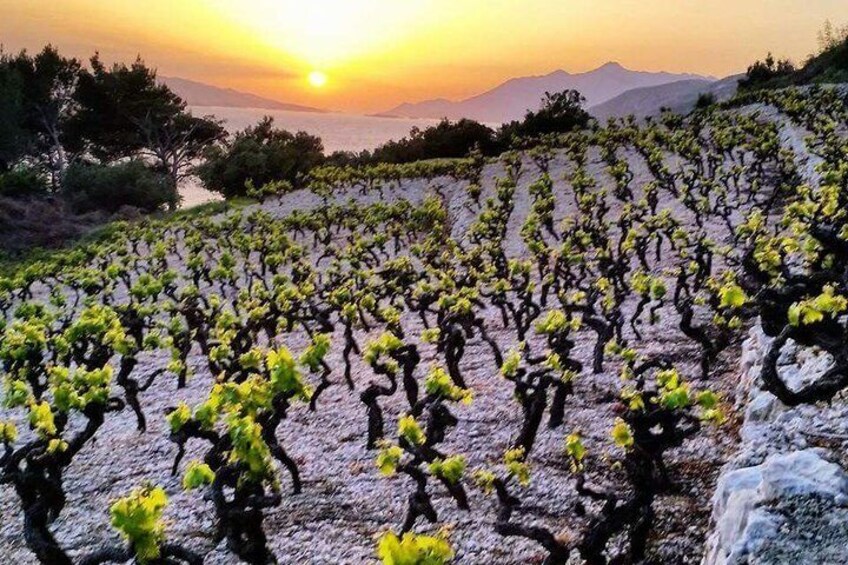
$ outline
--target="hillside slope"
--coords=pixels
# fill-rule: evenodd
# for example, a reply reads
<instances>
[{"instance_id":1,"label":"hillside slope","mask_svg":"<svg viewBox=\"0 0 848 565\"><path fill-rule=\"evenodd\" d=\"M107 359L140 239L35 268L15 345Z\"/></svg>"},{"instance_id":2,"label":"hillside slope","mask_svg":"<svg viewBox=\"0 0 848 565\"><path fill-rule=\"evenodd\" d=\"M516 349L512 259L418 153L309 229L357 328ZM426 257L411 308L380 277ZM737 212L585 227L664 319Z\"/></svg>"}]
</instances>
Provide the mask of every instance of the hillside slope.
<instances>
[{"instance_id":1,"label":"hillside slope","mask_svg":"<svg viewBox=\"0 0 848 565\"><path fill-rule=\"evenodd\" d=\"M848 36L839 38L831 38L831 43L817 54L808 58L801 67L795 67L788 59L778 62L770 55L763 61L756 61L748 70L747 76L740 82L740 88L744 91L764 89L782 89L787 87L814 84L833 84L848 83Z\"/></svg>"},{"instance_id":2,"label":"hillside slope","mask_svg":"<svg viewBox=\"0 0 848 565\"><path fill-rule=\"evenodd\" d=\"M293 365L275 376L274 387L302 378L308 385L298 393L307 398L286 395L270 436L248 444L262 464L264 441L274 442L273 493L261 514L269 548L280 563L357 564L374 560L374 536L403 524L411 504L432 504L425 517L412 515L415 531L430 533L447 524L457 563L542 563L547 555L541 545L523 536L504 537L502 500L475 482L481 470L507 476L509 492L523 503L505 519L550 530L557 543L572 544L602 512L584 490L583 478L630 501L627 473L645 474L632 436L612 434L623 417L652 427L642 433L655 449L666 430L676 430L662 463L672 482L651 492L646 562L694 565L701 561L721 467L735 454L740 414L777 418L749 458L759 460L809 441L821 455L840 460L844 451L846 401L787 410L773 399L748 406L747 387L737 406L741 328L715 351L705 349L702 332L722 331L712 321L740 308L721 298L718 311L711 310L713 276L720 280L744 253L737 230L757 209L763 222L775 222L774 191L816 183L816 160L808 149L823 138L800 124L819 122L763 104L715 111L707 123L603 128L562 138L562 146L479 163L475 178L465 160L437 174L430 163L365 171L333 170L308 189L293 191L228 215L122 229L107 246L75 254L59 273L36 271L0 303L6 318L39 314L38 308L17 308L23 301L61 308L56 324L77 319L92 305L150 312L151 337L161 338L176 311L189 313L174 333L188 339L184 362L193 371L182 387L174 375L174 341L153 338L130 374L142 386L133 389L147 418L147 428L139 433L136 414L119 401L59 478L67 496L50 532L75 560L93 550L122 543L109 524L108 506L138 485L151 480L168 492L166 540L194 550L210 564L236 565L234 550L215 535L218 508L208 489L185 491L181 478L190 461L203 459L224 466L230 446L209 451L209 436L244 440L239 423L271 410L264 375L265 353L286 346ZM846 561L844 535L824 541L799 534L791 562L783 545L742 547L760 564ZM17 493L3 483L0 487L0 555L15 563L34 563L23 534L24 519ZM385 438L423 454L402 457L421 473L375 463L387 451L365 447L374 421L385 422ZM529 413L538 415L526 482L502 462L528 427ZM805 515L804 530L816 531L831 518L832 505L815 505L801 482L793 502ZM426 377L441 366L460 373L472 395L441 395ZM684 411L708 388L730 420L722 425L704 413ZM616 329L604 320L620 323L615 343L632 347L632 357L658 361L637 374L613 355ZM36 436L27 423L34 402L4 411L2 420L16 423L24 443ZM314 369L298 359L317 335L328 334L329 352ZM445 483L428 462L461 455L465 474ZM193 437L166 418L181 401L202 432ZM530 371L512 373L494 359L495 348L549 379L551 394ZM426 423L426 438L411 439L401 424L412 413ZM685 421L685 428L645 418L663 405ZM821 409L842 413L813 427L804 425L804 417ZM728 504L739 512L769 510L768 492L757 492L756 507ZM32 331L39 346L72 349L62 333L49 340ZM799 483L769 467L771 482L787 489ZM577 459L563 448L575 436L585 449ZM723 563L732 548L718 543L711 563ZM730 520L721 534L735 535L748 524ZM556 398L563 402L563 420L554 422ZM757 490L748 473L736 486ZM462 340L458 354L441 336ZM293 494L294 464L303 490ZM110 392L118 401L126 392L117 383ZM234 411L209 418L222 403ZM459 484L468 508L454 502ZM616 518L628 505L607 506ZM688 279L702 268L709 281ZM121 340L121 361L133 351ZM98 331L91 322L71 332ZM780 427L783 416L792 416L792 428ZM596 371L593 366L599 352L607 357ZM826 544L828 554L804 551ZM362 348L348 348L351 335Z\"/></svg>"},{"instance_id":3,"label":"hillside slope","mask_svg":"<svg viewBox=\"0 0 848 565\"><path fill-rule=\"evenodd\" d=\"M679 81L663 85L633 89L605 102L589 108L588 112L601 121L613 117L625 117L631 115L640 118L659 115L662 108L667 108L676 113L686 114L694 108L700 95L705 94L712 95L717 102L726 101L735 95L741 75L736 75L717 81L709 81L697 79Z\"/></svg>"}]
</instances>

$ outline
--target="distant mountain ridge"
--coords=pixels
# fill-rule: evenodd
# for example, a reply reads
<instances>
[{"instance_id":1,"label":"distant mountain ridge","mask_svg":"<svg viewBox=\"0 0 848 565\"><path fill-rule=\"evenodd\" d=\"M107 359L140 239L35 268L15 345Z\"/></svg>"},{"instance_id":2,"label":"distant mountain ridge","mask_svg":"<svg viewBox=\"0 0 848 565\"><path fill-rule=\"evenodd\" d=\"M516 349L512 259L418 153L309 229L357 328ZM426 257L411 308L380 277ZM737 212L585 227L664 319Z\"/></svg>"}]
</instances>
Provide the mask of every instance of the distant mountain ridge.
<instances>
[{"instance_id":1,"label":"distant mountain ridge","mask_svg":"<svg viewBox=\"0 0 848 565\"><path fill-rule=\"evenodd\" d=\"M242 92L227 88L222 88L177 77L168 77L160 76L159 80L171 89L191 106L210 106L244 108L255 108L301 112L322 113L326 110L282 102L261 97L254 94Z\"/></svg>"},{"instance_id":2,"label":"distant mountain ridge","mask_svg":"<svg viewBox=\"0 0 848 565\"><path fill-rule=\"evenodd\" d=\"M588 108L588 112L597 119L604 121L612 117L625 117L632 115L637 118L642 118L659 115L664 107L678 114L686 114L695 108L701 94L710 94L719 102L732 98L736 93L739 81L745 75L734 75L721 80L713 81L698 79L678 81L666 84L629 90L605 102Z\"/></svg>"},{"instance_id":3,"label":"distant mountain ridge","mask_svg":"<svg viewBox=\"0 0 848 565\"><path fill-rule=\"evenodd\" d=\"M562 70L555 71L547 75L515 78L509 80L497 87L479 95L460 101L441 99L430 100L417 103L405 103L381 114L412 118L444 118L455 119L468 118L483 122L500 123L522 118L526 111L537 109L545 92L558 92L568 89L578 90L586 99L585 107L596 106L632 89L666 84L684 80L698 80L712 82L714 78L691 74L678 74L662 72L647 72L628 70L618 63L611 62L589 72L572 74Z\"/></svg>"}]
</instances>

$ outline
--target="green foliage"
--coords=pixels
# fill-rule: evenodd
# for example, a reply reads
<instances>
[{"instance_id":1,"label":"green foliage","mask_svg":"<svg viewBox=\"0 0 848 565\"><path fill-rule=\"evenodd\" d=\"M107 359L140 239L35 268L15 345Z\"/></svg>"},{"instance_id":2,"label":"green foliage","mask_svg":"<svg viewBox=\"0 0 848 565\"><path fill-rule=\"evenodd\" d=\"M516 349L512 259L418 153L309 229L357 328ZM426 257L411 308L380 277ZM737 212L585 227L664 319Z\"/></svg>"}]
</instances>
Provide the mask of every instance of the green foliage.
<instances>
[{"instance_id":1,"label":"green foliage","mask_svg":"<svg viewBox=\"0 0 848 565\"><path fill-rule=\"evenodd\" d=\"M64 179L63 193L76 211L81 212L101 209L114 212L125 206L131 206L150 212L166 207L174 208L178 200L176 189L161 175L157 174L140 161L132 160L127 162L113 165L75 164L69 167Z\"/></svg>"},{"instance_id":2,"label":"green foliage","mask_svg":"<svg viewBox=\"0 0 848 565\"><path fill-rule=\"evenodd\" d=\"M792 78L796 72L795 66L788 60L784 60L776 61L770 52L763 61L757 61L748 68L745 79L740 80L739 84L740 90L747 90L761 88L765 87L784 86L791 84Z\"/></svg>"},{"instance_id":3,"label":"green foliage","mask_svg":"<svg viewBox=\"0 0 848 565\"><path fill-rule=\"evenodd\" d=\"M32 397L30 389L25 382L17 379L7 378L4 387L4 405L10 408L20 407L26 405Z\"/></svg>"},{"instance_id":4,"label":"green foliage","mask_svg":"<svg viewBox=\"0 0 848 565\"><path fill-rule=\"evenodd\" d=\"M436 395L454 401L459 401L465 404L470 404L472 400L472 392L468 389L463 389L455 385L447 371L440 367L434 367L428 374L425 379L425 389L428 394Z\"/></svg>"},{"instance_id":5,"label":"green foliage","mask_svg":"<svg viewBox=\"0 0 848 565\"><path fill-rule=\"evenodd\" d=\"M123 158L134 156L149 144L139 125L148 120L162 122L173 118L184 111L185 103L164 85L158 82L154 70L146 66L140 58L129 65L118 63L108 66L100 58L98 54L90 59L90 68L80 71L74 97L78 110L70 119L67 127L68 145L72 151L89 153L101 162L107 163Z\"/></svg>"},{"instance_id":6,"label":"green foliage","mask_svg":"<svg viewBox=\"0 0 848 565\"><path fill-rule=\"evenodd\" d=\"M5 445L11 445L17 440L18 432L16 425L10 421L0 421L0 441Z\"/></svg>"},{"instance_id":7,"label":"green foliage","mask_svg":"<svg viewBox=\"0 0 848 565\"><path fill-rule=\"evenodd\" d=\"M29 422L32 429L43 439L48 439L56 435L57 431L54 414L50 405L46 400L41 402L32 402L29 407L30 411L29 416Z\"/></svg>"},{"instance_id":8,"label":"green foliage","mask_svg":"<svg viewBox=\"0 0 848 565\"><path fill-rule=\"evenodd\" d=\"M164 525L161 518L168 501L165 491L160 487L146 485L132 491L128 496L120 499L110 507L111 523L130 544L139 562L144 563L157 559L160 555L160 547L164 539Z\"/></svg>"},{"instance_id":9,"label":"green foliage","mask_svg":"<svg viewBox=\"0 0 848 565\"><path fill-rule=\"evenodd\" d=\"M486 494L490 494L494 490L494 486L497 480L497 476L492 471L480 469L476 471L473 476L474 483Z\"/></svg>"},{"instance_id":10,"label":"green foliage","mask_svg":"<svg viewBox=\"0 0 848 565\"><path fill-rule=\"evenodd\" d=\"M666 370L658 371L655 378L660 391L659 402L665 408L672 410L680 409L689 406L690 402L689 388L687 383L683 382L677 369L668 369Z\"/></svg>"},{"instance_id":11,"label":"green foliage","mask_svg":"<svg viewBox=\"0 0 848 565\"><path fill-rule=\"evenodd\" d=\"M111 364L99 369L89 370L79 367L74 369L58 366L52 367L50 371L50 379L54 397L54 403L58 410L66 413L72 410L84 411L90 404L98 404L103 405L107 402L111 388L113 372Z\"/></svg>"},{"instance_id":12,"label":"green foliage","mask_svg":"<svg viewBox=\"0 0 848 565\"><path fill-rule=\"evenodd\" d=\"M439 124L422 129L414 127L409 136L397 141L390 141L375 149L366 160L372 163L408 163L433 159L455 158L466 157L476 146L486 155L492 155L497 152L498 146L495 140L495 132L488 127L472 120L462 119L454 122L444 119Z\"/></svg>"},{"instance_id":13,"label":"green foliage","mask_svg":"<svg viewBox=\"0 0 848 565\"><path fill-rule=\"evenodd\" d=\"M577 90L567 90L559 93L546 92L542 102L542 107L536 111L528 111L522 121L514 121L503 125L498 132L498 138L502 144L510 146L514 138L535 138L549 134L563 133L586 127L590 118L589 114L581 107L585 100Z\"/></svg>"},{"instance_id":14,"label":"green foliage","mask_svg":"<svg viewBox=\"0 0 848 565\"><path fill-rule=\"evenodd\" d=\"M190 420L192 416L190 407L184 402L180 402L176 408L167 415L166 419L169 425L171 432L176 433Z\"/></svg>"},{"instance_id":15,"label":"green foliage","mask_svg":"<svg viewBox=\"0 0 848 565\"><path fill-rule=\"evenodd\" d=\"M467 462L464 456L460 455L455 455L442 459L437 459L428 465L428 469L431 474L443 478L452 484L458 483L462 477L467 467Z\"/></svg>"},{"instance_id":16,"label":"green foliage","mask_svg":"<svg viewBox=\"0 0 848 565\"><path fill-rule=\"evenodd\" d=\"M259 481L265 479L271 479L273 475L273 467L269 447L262 437L262 429L260 424L250 417L238 417L234 415L229 417L227 422L229 434L233 447L229 458L230 462L243 463L247 468L250 480Z\"/></svg>"},{"instance_id":17,"label":"green foliage","mask_svg":"<svg viewBox=\"0 0 848 565\"><path fill-rule=\"evenodd\" d=\"M115 211L123 205L135 206L146 211L155 210L166 204L173 208L177 204L176 186L205 148L221 139L224 133L222 125L213 119L195 117L186 111L186 103L157 80L155 72L138 59L130 66L118 63L108 67L95 55L86 69L78 60L62 57L54 47L48 46L33 57L24 51L16 55L0 54L0 165L0 196L42 196L47 190L64 195L78 213L93 210ZM156 173L144 173L142 162L151 164Z\"/></svg>"},{"instance_id":18,"label":"green foliage","mask_svg":"<svg viewBox=\"0 0 848 565\"><path fill-rule=\"evenodd\" d=\"M735 284L731 284L721 288L719 292L720 306L724 308L740 308L746 303L747 298L742 288Z\"/></svg>"},{"instance_id":19,"label":"green foliage","mask_svg":"<svg viewBox=\"0 0 848 565\"><path fill-rule=\"evenodd\" d=\"M835 295L836 290L833 286L829 285L824 288L822 293L816 297L800 301L791 305L788 311L788 317L789 321L793 326L814 324L823 321L828 316L832 317L842 313L848 308L848 300L843 296Z\"/></svg>"},{"instance_id":20,"label":"green foliage","mask_svg":"<svg viewBox=\"0 0 848 565\"><path fill-rule=\"evenodd\" d=\"M423 445L426 441L426 437L422 429L416 420L413 415L405 415L400 418L398 424L398 435L406 440L411 444L417 446Z\"/></svg>"},{"instance_id":21,"label":"green foliage","mask_svg":"<svg viewBox=\"0 0 848 565\"><path fill-rule=\"evenodd\" d=\"M630 449L634 443L632 427L623 420L619 418L616 421L610 432L610 434L616 446L626 450Z\"/></svg>"},{"instance_id":22,"label":"green foliage","mask_svg":"<svg viewBox=\"0 0 848 565\"><path fill-rule=\"evenodd\" d=\"M573 433L566 437L565 447L565 451L570 461L572 472L577 472L582 470L584 465L583 463L586 453L586 449L579 433Z\"/></svg>"},{"instance_id":23,"label":"green foliage","mask_svg":"<svg viewBox=\"0 0 848 565\"><path fill-rule=\"evenodd\" d=\"M712 106L716 103L716 98L714 94L709 92L699 94L695 106L696 109L704 109L708 108Z\"/></svg>"},{"instance_id":24,"label":"green foliage","mask_svg":"<svg viewBox=\"0 0 848 565\"><path fill-rule=\"evenodd\" d=\"M305 382L290 351L286 347L282 347L277 350L269 351L266 360L270 375L271 384L275 393L281 393L290 394L295 398L307 401L311 398L312 393L310 388ZM318 359L323 357L322 353Z\"/></svg>"},{"instance_id":25,"label":"green foliage","mask_svg":"<svg viewBox=\"0 0 848 565\"><path fill-rule=\"evenodd\" d=\"M331 343L329 334L319 334L314 337L312 342L304 351L299 358L299 362L306 367L313 373L317 372L321 369L322 363L325 357L329 352Z\"/></svg>"},{"instance_id":26,"label":"green foliage","mask_svg":"<svg viewBox=\"0 0 848 565\"><path fill-rule=\"evenodd\" d=\"M193 490L212 483L216 475L207 464L196 461L192 461L187 468L183 478L182 485L185 490Z\"/></svg>"},{"instance_id":27,"label":"green foliage","mask_svg":"<svg viewBox=\"0 0 848 565\"><path fill-rule=\"evenodd\" d=\"M48 46L33 57L24 50L15 55L0 54L0 158L0 174L25 159L55 173L61 173L62 149L59 134L64 131L74 106L72 100L81 66L77 60L62 57L54 47Z\"/></svg>"},{"instance_id":28,"label":"green foliage","mask_svg":"<svg viewBox=\"0 0 848 565\"><path fill-rule=\"evenodd\" d=\"M12 59L8 56L2 56L0 60L0 98L3 102L0 106L0 174L7 171L17 164L26 153L28 149L28 145L33 142L32 133L25 127L25 98L23 78L19 72L10 63ZM4 194L5 190L0 190L0 194Z\"/></svg>"},{"instance_id":29,"label":"green foliage","mask_svg":"<svg viewBox=\"0 0 848 565\"><path fill-rule=\"evenodd\" d=\"M762 61L757 61L749 67L745 78L739 82L740 91L747 92L762 89L775 89L804 84L841 83L848 81L848 36L843 29L838 31L828 21L820 34L821 52L809 58L799 69L788 60L775 61L771 53Z\"/></svg>"},{"instance_id":30,"label":"green foliage","mask_svg":"<svg viewBox=\"0 0 848 565\"><path fill-rule=\"evenodd\" d=\"M22 166L17 166L6 172L0 171L0 196L13 198L32 197L40 197L46 195L49 189L45 176L35 168Z\"/></svg>"},{"instance_id":31,"label":"green foliage","mask_svg":"<svg viewBox=\"0 0 848 565\"><path fill-rule=\"evenodd\" d=\"M15 320L4 330L2 342L0 342L0 358L12 365L23 363L32 356L40 353L47 344L47 326L44 320Z\"/></svg>"},{"instance_id":32,"label":"green foliage","mask_svg":"<svg viewBox=\"0 0 848 565\"><path fill-rule=\"evenodd\" d=\"M399 368L397 362L389 356L390 354L404 346L403 341L391 332L384 332L376 339L368 342L363 355L364 360L372 366L378 363L385 365L390 372L396 373Z\"/></svg>"},{"instance_id":33,"label":"green foliage","mask_svg":"<svg viewBox=\"0 0 848 565\"><path fill-rule=\"evenodd\" d=\"M415 534L414 532L406 532L401 539L393 532L389 531L380 537L378 544L377 554L383 565L445 565L452 560L454 553L444 535L434 537Z\"/></svg>"},{"instance_id":34,"label":"green foliage","mask_svg":"<svg viewBox=\"0 0 848 565\"><path fill-rule=\"evenodd\" d=\"M544 318L540 319L536 324L536 332L545 335L550 335L571 330L575 330L579 328L579 320L575 319L569 319L564 312L558 310L554 310L547 313Z\"/></svg>"},{"instance_id":35,"label":"green foliage","mask_svg":"<svg viewBox=\"0 0 848 565\"><path fill-rule=\"evenodd\" d=\"M197 173L208 189L220 193L226 198L247 195L251 187L261 187L284 181L295 187L301 186L310 171L324 161L322 140L303 132L294 134L274 128L273 118L266 117L263 121L236 134L230 142L223 146L212 146L205 153L206 162L197 169Z\"/></svg>"},{"instance_id":36,"label":"green foliage","mask_svg":"<svg viewBox=\"0 0 848 565\"><path fill-rule=\"evenodd\" d=\"M501 368L501 374L505 377L510 378L515 376L520 366L522 359L521 352L517 348L509 351Z\"/></svg>"},{"instance_id":37,"label":"green foliage","mask_svg":"<svg viewBox=\"0 0 848 565\"><path fill-rule=\"evenodd\" d=\"M386 445L379 451L376 461L376 465L382 475L386 476L390 476L395 474L398 466L404 454L403 448L395 445Z\"/></svg>"},{"instance_id":38,"label":"green foliage","mask_svg":"<svg viewBox=\"0 0 848 565\"><path fill-rule=\"evenodd\" d=\"M526 460L526 453L523 447L508 449L504 455L504 462L508 475L514 478L523 486L529 485L530 481L530 467Z\"/></svg>"},{"instance_id":39,"label":"green foliage","mask_svg":"<svg viewBox=\"0 0 848 565\"><path fill-rule=\"evenodd\" d=\"M245 186L246 192L246 196L262 201L270 197L277 196L282 196L294 191L292 183L286 180L272 181L260 186L255 186L252 179L248 179Z\"/></svg>"}]
</instances>

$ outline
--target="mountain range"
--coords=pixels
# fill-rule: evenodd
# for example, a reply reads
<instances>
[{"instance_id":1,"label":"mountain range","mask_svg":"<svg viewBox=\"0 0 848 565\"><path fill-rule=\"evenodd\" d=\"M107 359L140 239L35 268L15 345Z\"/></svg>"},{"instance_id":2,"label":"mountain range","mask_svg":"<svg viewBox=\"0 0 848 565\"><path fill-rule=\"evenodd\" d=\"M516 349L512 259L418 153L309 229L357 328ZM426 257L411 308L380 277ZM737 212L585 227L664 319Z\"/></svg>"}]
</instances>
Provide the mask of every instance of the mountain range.
<instances>
[{"instance_id":1,"label":"mountain range","mask_svg":"<svg viewBox=\"0 0 848 565\"><path fill-rule=\"evenodd\" d=\"M682 81L699 81L704 85L714 82L715 78L691 74L679 74L663 72L646 72L627 69L618 63L611 62L591 71L574 74L559 70L546 75L516 78L507 81L491 90L464 100L454 101L439 99L415 103L406 103L382 113L383 115L412 118L445 118L453 119L468 118L487 123L501 123L522 118L527 110L537 109L545 92L558 92L569 89L578 90L586 98L585 107L591 109L633 89L659 86Z\"/></svg>"},{"instance_id":2,"label":"mountain range","mask_svg":"<svg viewBox=\"0 0 848 565\"><path fill-rule=\"evenodd\" d=\"M693 74L633 71L613 62L588 72L573 74L560 70L547 75L513 78L482 94L458 101L437 99L416 103L405 103L385 112L374 115L381 117L472 119L493 125L522 118L528 109L537 109L545 92L558 92L568 89L577 89L586 99L584 106L589 113L600 120L631 115L642 118L659 114L662 108L669 108L678 113L685 113L693 109L701 94L712 94L719 102L734 96L741 75L735 75L721 80ZM319 113L327 111L318 108L282 102L227 88L222 88L178 77L159 77L163 82L191 106L249 108Z\"/></svg>"},{"instance_id":3,"label":"mountain range","mask_svg":"<svg viewBox=\"0 0 848 565\"><path fill-rule=\"evenodd\" d=\"M280 102L249 93L242 92L227 88L221 88L177 77L166 77L162 76L158 78L190 106L208 106L246 108L254 108L303 112L325 112L320 109L311 107Z\"/></svg>"},{"instance_id":4,"label":"mountain range","mask_svg":"<svg viewBox=\"0 0 848 565\"><path fill-rule=\"evenodd\" d=\"M627 91L607 101L589 108L588 112L597 119L604 121L612 117L625 117L631 115L640 118L658 115L664 107L678 114L685 114L694 109L701 94L711 95L718 102L726 101L734 96L738 87L738 81L746 75L734 75L721 80L713 81L699 79L683 80L657 86L638 88Z\"/></svg>"}]
</instances>

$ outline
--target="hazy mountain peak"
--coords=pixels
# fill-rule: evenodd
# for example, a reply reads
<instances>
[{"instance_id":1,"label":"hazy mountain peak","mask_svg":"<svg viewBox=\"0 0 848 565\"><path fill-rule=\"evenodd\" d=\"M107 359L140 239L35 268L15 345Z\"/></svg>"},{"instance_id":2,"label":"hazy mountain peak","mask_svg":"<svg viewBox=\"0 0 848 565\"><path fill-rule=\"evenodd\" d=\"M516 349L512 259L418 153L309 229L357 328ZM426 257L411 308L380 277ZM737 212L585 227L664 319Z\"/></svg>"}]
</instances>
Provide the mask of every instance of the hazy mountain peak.
<instances>
[{"instance_id":1,"label":"hazy mountain peak","mask_svg":"<svg viewBox=\"0 0 848 565\"><path fill-rule=\"evenodd\" d=\"M563 70L557 70L545 75L512 78L491 90L464 100L457 101L431 100L415 103L404 103L382 114L413 118L447 118L452 119L469 118L488 123L501 123L521 118L529 110L537 110L545 92L558 92L570 89L578 90L585 98L587 108L600 104L633 89L657 86L683 80L694 80L711 81L713 78L690 74L679 74L660 72L644 72L627 69L614 60L591 71L574 75Z\"/></svg>"},{"instance_id":2,"label":"hazy mountain peak","mask_svg":"<svg viewBox=\"0 0 848 565\"><path fill-rule=\"evenodd\" d=\"M222 88L178 77L170 77L160 76L159 80L167 86L190 106L254 108L303 112L324 112L324 110L310 107L282 102L261 97L257 95L238 91L228 88Z\"/></svg>"},{"instance_id":3,"label":"hazy mountain peak","mask_svg":"<svg viewBox=\"0 0 848 565\"><path fill-rule=\"evenodd\" d=\"M604 64L591 72L612 71L626 71L629 70L622 66L619 62L615 61L611 61Z\"/></svg>"}]
</instances>

